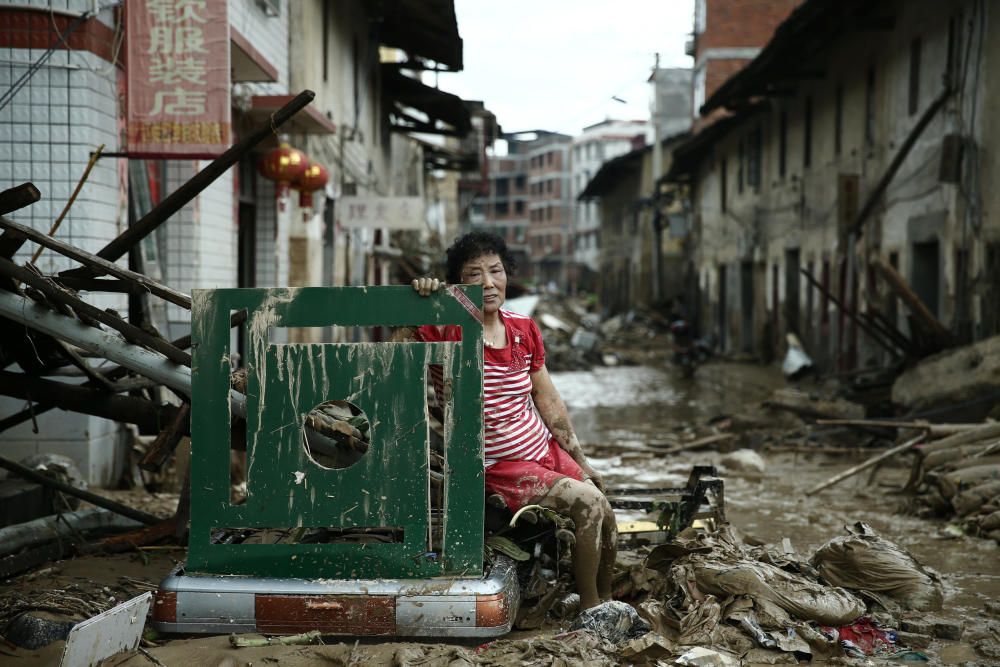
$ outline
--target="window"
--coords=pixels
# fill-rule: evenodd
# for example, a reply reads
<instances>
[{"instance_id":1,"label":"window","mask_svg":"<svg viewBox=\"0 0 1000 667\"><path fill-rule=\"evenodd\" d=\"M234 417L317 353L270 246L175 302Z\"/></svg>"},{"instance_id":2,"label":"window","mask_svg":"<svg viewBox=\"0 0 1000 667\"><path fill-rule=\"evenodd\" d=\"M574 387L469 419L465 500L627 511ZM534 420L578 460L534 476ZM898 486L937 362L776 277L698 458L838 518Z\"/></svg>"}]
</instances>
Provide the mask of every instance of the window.
<instances>
[{"instance_id":1,"label":"window","mask_svg":"<svg viewBox=\"0 0 1000 667\"><path fill-rule=\"evenodd\" d=\"M874 67L869 67L867 72L866 81L864 132L864 140L865 146L869 148L874 145L875 123L875 72Z\"/></svg>"},{"instance_id":2,"label":"window","mask_svg":"<svg viewBox=\"0 0 1000 667\"><path fill-rule=\"evenodd\" d=\"M515 213L518 215L523 215L524 211L524 202L519 200L515 202Z\"/></svg>"},{"instance_id":3,"label":"window","mask_svg":"<svg viewBox=\"0 0 1000 667\"><path fill-rule=\"evenodd\" d=\"M720 162L720 208L722 213L726 213L727 209L727 191L728 187L727 180L727 160L724 156Z\"/></svg>"},{"instance_id":4,"label":"window","mask_svg":"<svg viewBox=\"0 0 1000 667\"><path fill-rule=\"evenodd\" d=\"M782 111L779 118L778 173L779 178L784 178L786 174L787 160L787 124L788 126L787 112Z\"/></svg>"},{"instance_id":5,"label":"window","mask_svg":"<svg viewBox=\"0 0 1000 667\"><path fill-rule=\"evenodd\" d=\"M747 165L747 184L752 188L754 192L759 192L761 184L762 158L762 130L759 125L749 134L749 139Z\"/></svg>"},{"instance_id":6,"label":"window","mask_svg":"<svg viewBox=\"0 0 1000 667\"><path fill-rule=\"evenodd\" d=\"M804 102L803 119L804 136L803 157L803 166L808 168L811 164L812 146L812 123L813 103L811 97L806 97Z\"/></svg>"},{"instance_id":7,"label":"window","mask_svg":"<svg viewBox=\"0 0 1000 667\"><path fill-rule=\"evenodd\" d=\"M908 101L908 110L910 115L914 115L918 111L919 105L920 81L920 73L922 42L920 37L917 37L912 40L910 48L909 92Z\"/></svg>"},{"instance_id":8,"label":"window","mask_svg":"<svg viewBox=\"0 0 1000 667\"><path fill-rule=\"evenodd\" d=\"M842 151L843 110L844 94L844 89L843 84L837 84L835 91L834 130L834 154L838 157Z\"/></svg>"},{"instance_id":9,"label":"window","mask_svg":"<svg viewBox=\"0 0 1000 667\"><path fill-rule=\"evenodd\" d=\"M524 175L517 175L515 179L515 188L519 191L524 189L526 183L526 179Z\"/></svg>"},{"instance_id":10,"label":"window","mask_svg":"<svg viewBox=\"0 0 1000 667\"><path fill-rule=\"evenodd\" d=\"M505 216L509 214L508 202L504 201L496 202L495 208L495 212L497 216Z\"/></svg>"}]
</instances>

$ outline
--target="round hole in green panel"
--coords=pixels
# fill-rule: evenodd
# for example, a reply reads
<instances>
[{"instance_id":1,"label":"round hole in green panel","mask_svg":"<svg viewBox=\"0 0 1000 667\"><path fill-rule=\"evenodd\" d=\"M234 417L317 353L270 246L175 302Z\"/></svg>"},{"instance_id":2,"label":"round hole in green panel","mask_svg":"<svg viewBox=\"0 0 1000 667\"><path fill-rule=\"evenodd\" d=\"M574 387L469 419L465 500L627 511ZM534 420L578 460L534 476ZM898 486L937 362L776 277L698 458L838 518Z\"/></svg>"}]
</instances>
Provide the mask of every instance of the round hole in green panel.
<instances>
[{"instance_id":1,"label":"round hole in green panel","mask_svg":"<svg viewBox=\"0 0 1000 667\"><path fill-rule=\"evenodd\" d=\"M368 450L370 445L371 429L370 423L363 410L349 402L341 400L331 400L319 404L308 413L303 428L303 445L310 458L321 467L329 469L344 469L358 462Z\"/></svg>"}]
</instances>

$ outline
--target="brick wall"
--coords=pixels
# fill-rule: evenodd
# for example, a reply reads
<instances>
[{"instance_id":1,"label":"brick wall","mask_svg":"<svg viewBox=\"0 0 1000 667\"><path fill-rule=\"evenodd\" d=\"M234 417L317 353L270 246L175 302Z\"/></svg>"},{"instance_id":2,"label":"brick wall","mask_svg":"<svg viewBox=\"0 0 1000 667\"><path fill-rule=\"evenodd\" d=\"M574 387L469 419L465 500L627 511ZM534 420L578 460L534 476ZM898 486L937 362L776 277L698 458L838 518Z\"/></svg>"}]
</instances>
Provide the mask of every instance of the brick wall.
<instances>
[{"instance_id":1,"label":"brick wall","mask_svg":"<svg viewBox=\"0 0 1000 667\"><path fill-rule=\"evenodd\" d=\"M696 58L707 48L759 47L768 42L776 27L800 4L801 0L706 0L707 10L707 18L704 32L698 36Z\"/></svg>"}]
</instances>

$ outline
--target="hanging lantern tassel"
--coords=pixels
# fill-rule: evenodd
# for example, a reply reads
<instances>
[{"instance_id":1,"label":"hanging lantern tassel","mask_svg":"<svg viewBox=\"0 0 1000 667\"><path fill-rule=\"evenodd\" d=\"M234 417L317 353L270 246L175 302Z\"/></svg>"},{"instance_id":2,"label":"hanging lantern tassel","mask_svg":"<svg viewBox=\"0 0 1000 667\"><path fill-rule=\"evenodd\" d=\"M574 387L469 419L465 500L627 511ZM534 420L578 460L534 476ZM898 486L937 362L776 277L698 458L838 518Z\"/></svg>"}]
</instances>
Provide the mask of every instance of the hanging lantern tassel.
<instances>
[{"instance_id":1,"label":"hanging lantern tassel","mask_svg":"<svg viewBox=\"0 0 1000 667\"><path fill-rule=\"evenodd\" d=\"M279 210L283 212L290 185L298 180L306 170L308 159L304 153L292 147L286 142L281 142L279 146L271 151L260 160L257 165L258 171L262 176L276 182L276 194L279 204Z\"/></svg>"},{"instance_id":2,"label":"hanging lantern tassel","mask_svg":"<svg viewBox=\"0 0 1000 667\"><path fill-rule=\"evenodd\" d=\"M318 162L310 161L304 172L293 185L300 193L300 206L303 210L303 221L307 222L311 218L315 192L324 188L329 180L328 170Z\"/></svg>"}]
</instances>

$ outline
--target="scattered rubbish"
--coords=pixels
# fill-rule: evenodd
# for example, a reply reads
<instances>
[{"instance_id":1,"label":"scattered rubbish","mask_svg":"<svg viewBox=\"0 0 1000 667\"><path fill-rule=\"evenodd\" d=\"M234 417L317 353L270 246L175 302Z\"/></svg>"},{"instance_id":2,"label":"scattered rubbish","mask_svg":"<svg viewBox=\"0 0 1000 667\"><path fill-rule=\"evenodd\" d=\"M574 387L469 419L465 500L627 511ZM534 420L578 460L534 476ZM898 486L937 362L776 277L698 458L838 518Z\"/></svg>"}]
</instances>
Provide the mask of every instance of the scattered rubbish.
<instances>
[{"instance_id":1,"label":"scattered rubbish","mask_svg":"<svg viewBox=\"0 0 1000 667\"><path fill-rule=\"evenodd\" d=\"M650 624L645 621L632 606L622 601L612 600L582 611L569 627L570 632L578 630L585 630L615 645L619 645L630 639L638 637L650 632L651 628Z\"/></svg>"},{"instance_id":2,"label":"scattered rubbish","mask_svg":"<svg viewBox=\"0 0 1000 667\"><path fill-rule=\"evenodd\" d=\"M792 333L786 334L787 350L782 366L782 371L786 377L793 379L799 377L814 367L812 360L804 351L801 341Z\"/></svg>"},{"instance_id":3,"label":"scattered rubbish","mask_svg":"<svg viewBox=\"0 0 1000 667\"><path fill-rule=\"evenodd\" d=\"M720 650L701 647L696 647L687 651L675 660L675 664L693 667L736 667L741 663L737 656L728 652Z\"/></svg>"},{"instance_id":4,"label":"scattered rubbish","mask_svg":"<svg viewBox=\"0 0 1000 667\"><path fill-rule=\"evenodd\" d=\"M748 449L738 449L723 456L720 461L721 465L728 471L741 472L745 472L764 473L766 469L766 464L764 460L756 451Z\"/></svg>"},{"instance_id":5,"label":"scattered rubbish","mask_svg":"<svg viewBox=\"0 0 1000 667\"><path fill-rule=\"evenodd\" d=\"M235 648L243 648L260 647L278 645L308 645L321 643L322 636L320 631L316 630L300 634L286 636L264 637L252 637L242 636L234 634L230 635L230 645Z\"/></svg>"},{"instance_id":6,"label":"scattered rubbish","mask_svg":"<svg viewBox=\"0 0 1000 667\"><path fill-rule=\"evenodd\" d=\"M860 522L848 529L849 535L834 538L819 548L812 558L811 562L827 582L844 588L887 595L906 609L925 611L933 611L941 609L943 602L943 590L938 577L918 564L910 554L894 543L880 536L867 524Z\"/></svg>"},{"instance_id":7,"label":"scattered rubbish","mask_svg":"<svg viewBox=\"0 0 1000 667\"><path fill-rule=\"evenodd\" d=\"M870 617L863 617L850 624L835 628L823 627L822 631L832 639L838 641L840 645L848 656L860 658L871 656L884 656L894 653L897 639L895 632L882 629Z\"/></svg>"},{"instance_id":8,"label":"scattered rubbish","mask_svg":"<svg viewBox=\"0 0 1000 667\"><path fill-rule=\"evenodd\" d=\"M106 659L117 654L134 650L139 646L152 598L152 592L147 592L75 625L69 633L60 663L63 667L96 667Z\"/></svg>"}]
</instances>

